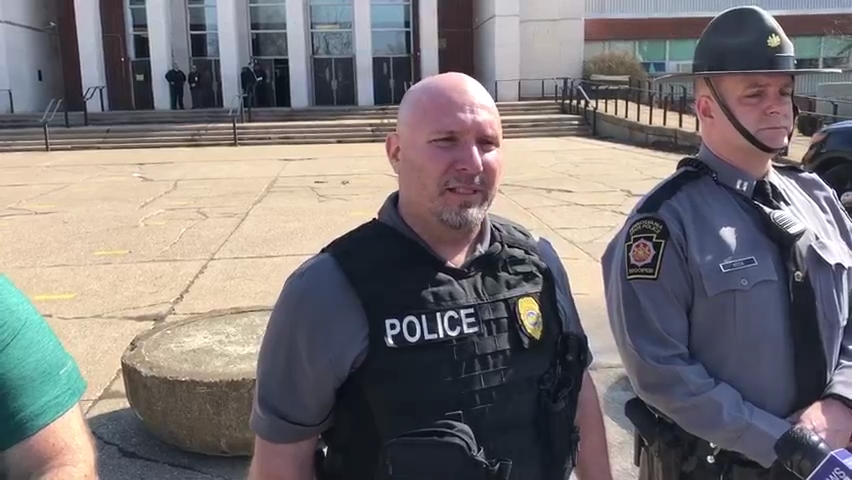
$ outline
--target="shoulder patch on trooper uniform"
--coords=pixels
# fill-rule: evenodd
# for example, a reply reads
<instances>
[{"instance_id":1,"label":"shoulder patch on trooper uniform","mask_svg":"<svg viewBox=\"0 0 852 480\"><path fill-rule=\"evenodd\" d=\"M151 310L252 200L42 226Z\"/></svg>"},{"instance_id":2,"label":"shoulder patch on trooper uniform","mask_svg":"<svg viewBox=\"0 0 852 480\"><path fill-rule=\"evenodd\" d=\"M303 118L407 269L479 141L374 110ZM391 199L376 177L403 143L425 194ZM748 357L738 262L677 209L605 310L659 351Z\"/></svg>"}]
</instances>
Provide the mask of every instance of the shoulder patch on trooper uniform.
<instances>
[{"instance_id":1,"label":"shoulder patch on trooper uniform","mask_svg":"<svg viewBox=\"0 0 852 480\"><path fill-rule=\"evenodd\" d=\"M524 296L519 299L517 303L517 314L522 327L529 336L537 340L541 339L543 328L543 324L542 317L538 301L533 296Z\"/></svg>"},{"instance_id":2,"label":"shoulder patch on trooper uniform","mask_svg":"<svg viewBox=\"0 0 852 480\"><path fill-rule=\"evenodd\" d=\"M627 240L625 245L626 279L631 280L643 279L650 280L656 280L659 276L663 257L670 235L668 227L664 221L656 217L643 217L633 221L627 231Z\"/></svg>"}]
</instances>

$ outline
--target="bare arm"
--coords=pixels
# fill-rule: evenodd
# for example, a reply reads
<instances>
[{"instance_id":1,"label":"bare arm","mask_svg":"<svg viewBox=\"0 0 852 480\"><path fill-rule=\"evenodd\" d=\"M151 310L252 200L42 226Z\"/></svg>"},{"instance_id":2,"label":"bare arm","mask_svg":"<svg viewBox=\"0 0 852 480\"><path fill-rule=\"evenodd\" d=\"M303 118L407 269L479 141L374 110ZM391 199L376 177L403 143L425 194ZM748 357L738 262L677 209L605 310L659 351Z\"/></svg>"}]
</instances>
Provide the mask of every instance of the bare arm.
<instances>
[{"instance_id":1,"label":"bare arm","mask_svg":"<svg viewBox=\"0 0 852 480\"><path fill-rule=\"evenodd\" d=\"M577 425L580 430L580 444L577 468L577 474L580 480L612 480L612 476L608 453L608 447L602 411L600 405L596 388L590 374L586 371L583 377L583 383L580 394L577 415Z\"/></svg>"},{"instance_id":2,"label":"bare arm","mask_svg":"<svg viewBox=\"0 0 852 480\"><path fill-rule=\"evenodd\" d=\"M318 439L313 438L295 443L281 444L275 444L256 437L253 457L248 476L248 480L314 480L314 454Z\"/></svg>"},{"instance_id":3,"label":"bare arm","mask_svg":"<svg viewBox=\"0 0 852 480\"><path fill-rule=\"evenodd\" d=\"M76 405L71 409L34 435L26 439L4 452L3 458L7 466L9 479L64 480L68 479L83 480L94 480L98 479L94 442L80 407Z\"/></svg>"}]
</instances>

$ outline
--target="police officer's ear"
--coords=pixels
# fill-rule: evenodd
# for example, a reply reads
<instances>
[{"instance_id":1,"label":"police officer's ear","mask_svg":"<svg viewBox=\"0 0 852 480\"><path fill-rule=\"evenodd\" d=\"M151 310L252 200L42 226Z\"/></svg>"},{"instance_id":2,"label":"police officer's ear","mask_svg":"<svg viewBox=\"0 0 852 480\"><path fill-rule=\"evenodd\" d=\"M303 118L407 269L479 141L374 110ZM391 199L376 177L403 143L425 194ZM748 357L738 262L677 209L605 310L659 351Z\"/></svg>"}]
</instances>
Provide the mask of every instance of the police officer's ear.
<instances>
[{"instance_id":1,"label":"police officer's ear","mask_svg":"<svg viewBox=\"0 0 852 480\"><path fill-rule=\"evenodd\" d=\"M400 158L400 147L399 136L395 131L386 137L385 146L387 158L395 174L399 174L398 169Z\"/></svg>"},{"instance_id":2,"label":"police officer's ear","mask_svg":"<svg viewBox=\"0 0 852 480\"><path fill-rule=\"evenodd\" d=\"M696 115L697 115L699 120L708 119L714 119L714 109L713 105L714 103L709 95L696 93L697 97L696 97L694 106Z\"/></svg>"}]
</instances>

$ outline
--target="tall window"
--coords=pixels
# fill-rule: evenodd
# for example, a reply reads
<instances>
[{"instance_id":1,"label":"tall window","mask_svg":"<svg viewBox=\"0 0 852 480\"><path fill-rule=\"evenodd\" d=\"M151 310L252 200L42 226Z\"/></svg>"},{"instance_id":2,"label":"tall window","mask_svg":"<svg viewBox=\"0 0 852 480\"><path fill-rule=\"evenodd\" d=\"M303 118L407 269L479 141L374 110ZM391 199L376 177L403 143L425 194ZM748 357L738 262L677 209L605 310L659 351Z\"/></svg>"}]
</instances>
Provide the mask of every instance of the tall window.
<instances>
[{"instance_id":1,"label":"tall window","mask_svg":"<svg viewBox=\"0 0 852 480\"><path fill-rule=\"evenodd\" d=\"M355 71L354 64L354 40L353 29L354 15L353 0L310 0L310 21L313 75L314 101L315 105L353 105L357 103Z\"/></svg>"},{"instance_id":2,"label":"tall window","mask_svg":"<svg viewBox=\"0 0 852 480\"><path fill-rule=\"evenodd\" d=\"M849 57L852 57L852 38L848 37L836 37L832 36L823 38L823 47L822 54L823 68L849 68L852 64Z\"/></svg>"},{"instance_id":3,"label":"tall window","mask_svg":"<svg viewBox=\"0 0 852 480\"><path fill-rule=\"evenodd\" d=\"M144 110L153 109L153 94L150 61L150 50L146 4L146 0L128 0L127 5L127 11L130 27L129 31L128 54L130 58L133 92L132 96L135 109Z\"/></svg>"},{"instance_id":4,"label":"tall window","mask_svg":"<svg viewBox=\"0 0 852 480\"><path fill-rule=\"evenodd\" d=\"M801 37L795 37L791 38L796 56L797 62L797 68L819 68L820 64L821 50L821 37L817 36L803 36Z\"/></svg>"},{"instance_id":5,"label":"tall window","mask_svg":"<svg viewBox=\"0 0 852 480\"><path fill-rule=\"evenodd\" d=\"M668 41L667 72L691 72L695 48L697 44L697 39L673 39Z\"/></svg>"},{"instance_id":6,"label":"tall window","mask_svg":"<svg viewBox=\"0 0 852 480\"><path fill-rule=\"evenodd\" d=\"M290 93L287 28L286 0L249 0L249 14L251 45L251 55L256 64L254 68L255 74L261 81L257 83L252 99L254 106L263 107L290 107Z\"/></svg>"},{"instance_id":7,"label":"tall window","mask_svg":"<svg viewBox=\"0 0 852 480\"><path fill-rule=\"evenodd\" d=\"M288 56L286 4L284 0L249 0L249 9L252 55L254 57L260 57L271 58Z\"/></svg>"},{"instance_id":8,"label":"tall window","mask_svg":"<svg viewBox=\"0 0 852 480\"><path fill-rule=\"evenodd\" d=\"M371 16L373 67L374 99L376 104L397 104L411 84L413 75L413 37L411 4L409 0L371 0Z\"/></svg>"},{"instance_id":9,"label":"tall window","mask_svg":"<svg viewBox=\"0 0 852 480\"><path fill-rule=\"evenodd\" d=\"M198 70L201 108L221 107L223 103L221 96L221 77L219 57L219 45L217 11L217 0L187 0L188 21L189 25L191 63Z\"/></svg>"},{"instance_id":10,"label":"tall window","mask_svg":"<svg viewBox=\"0 0 852 480\"><path fill-rule=\"evenodd\" d=\"M637 42L637 56L640 61L647 72L652 73L666 72L667 44L666 40L641 40Z\"/></svg>"}]
</instances>

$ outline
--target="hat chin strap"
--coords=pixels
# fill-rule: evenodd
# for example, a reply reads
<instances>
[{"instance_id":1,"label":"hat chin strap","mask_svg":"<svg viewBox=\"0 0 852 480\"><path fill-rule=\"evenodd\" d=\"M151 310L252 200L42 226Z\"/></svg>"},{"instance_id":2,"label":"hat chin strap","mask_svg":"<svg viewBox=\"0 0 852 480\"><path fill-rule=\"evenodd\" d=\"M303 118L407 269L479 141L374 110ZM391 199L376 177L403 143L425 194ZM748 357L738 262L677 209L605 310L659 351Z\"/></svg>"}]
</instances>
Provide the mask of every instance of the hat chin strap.
<instances>
[{"instance_id":1,"label":"hat chin strap","mask_svg":"<svg viewBox=\"0 0 852 480\"><path fill-rule=\"evenodd\" d=\"M705 82L709 88L712 95L729 121L740 134L745 139L756 148L766 153L776 155L785 151L788 147L772 148L768 146L755 137L749 130L744 127L732 113L727 105L722 99L718 93L713 83L709 77L704 77ZM794 103L794 125L798 110ZM788 144L793 134L792 130L788 137Z\"/></svg>"}]
</instances>

